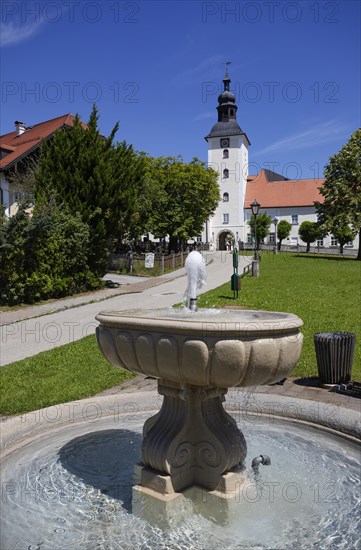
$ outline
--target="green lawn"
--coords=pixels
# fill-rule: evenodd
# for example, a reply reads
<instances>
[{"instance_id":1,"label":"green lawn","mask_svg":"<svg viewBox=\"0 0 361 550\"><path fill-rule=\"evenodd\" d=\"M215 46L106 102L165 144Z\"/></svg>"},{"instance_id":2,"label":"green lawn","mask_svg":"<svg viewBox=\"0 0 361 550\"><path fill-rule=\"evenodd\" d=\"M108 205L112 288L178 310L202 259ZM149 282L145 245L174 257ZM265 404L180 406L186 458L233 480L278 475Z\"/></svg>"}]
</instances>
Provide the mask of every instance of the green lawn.
<instances>
[{"instance_id":1,"label":"green lawn","mask_svg":"<svg viewBox=\"0 0 361 550\"><path fill-rule=\"evenodd\" d=\"M121 384L125 379L133 377L131 373L115 367L106 361L98 349L95 336L91 335L78 341L54 349L0 368L0 413L4 415L18 414L56 404L75 400L91 396L105 389Z\"/></svg>"},{"instance_id":2,"label":"green lawn","mask_svg":"<svg viewBox=\"0 0 361 550\"><path fill-rule=\"evenodd\" d=\"M356 332L357 341L352 379L361 380L361 263L351 259L304 256L285 254L274 255L263 253L259 278L246 277L242 279L239 299L235 301L229 283L202 295L198 301L200 307L216 307L233 306L291 312L297 314L304 322L303 332L305 336L301 360L291 375L302 377L317 375L317 369L312 334L319 332L347 331ZM97 346L95 336L89 336L81 340L0 368L0 378L1 398L0 413L6 415L17 414L60 403L91 396L107 388L120 384L127 378L132 378L132 374L112 366L102 356Z\"/></svg>"},{"instance_id":3,"label":"green lawn","mask_svg":"<svg viewBox=\"0 0 361 550\"><path fill-rule=\"evenodd\" d=\"M303 255L263 253L260 265L260 278L242 277L239 298L234 300L229 283L202 295L198 300L199 307L220 307L238 305L253 309L262 309L295 313L304 321L303 333L304 337L302 356L292 375L303 377L317 375L317 366L312 335L318 332L356 332L356 345L353 372L353 378L361 381L361 262L348 258L319 257Z\"/></svg>"}]
</instances>

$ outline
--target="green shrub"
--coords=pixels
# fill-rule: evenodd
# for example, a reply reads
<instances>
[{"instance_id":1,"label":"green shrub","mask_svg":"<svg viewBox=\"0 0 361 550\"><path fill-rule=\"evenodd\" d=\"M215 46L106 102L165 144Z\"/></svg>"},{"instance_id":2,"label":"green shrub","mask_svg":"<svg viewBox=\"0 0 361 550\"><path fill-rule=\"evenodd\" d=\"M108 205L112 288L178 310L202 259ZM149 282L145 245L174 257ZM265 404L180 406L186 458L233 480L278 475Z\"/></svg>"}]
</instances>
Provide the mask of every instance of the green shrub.
<instances>
[{"instance_id":1,"label":"green shrub","mask_svg":"<svg viewBox=\"0 0 361 550\"><path fill-rule=\"evenodd\" d=\"M42 205L35 207L31 216L27 211L28 204L24 203L20 207L16 215L9 219L0 218L0 304L10 306L24 302L30 304L47 298L56 298L99 287L100 282L96 274L92 273L88 265L88 251L90 236L89 226L82 221L79 214L75 215L71 214L67 208L59 208L52 205Z\"/></svg>"}]
</instances>

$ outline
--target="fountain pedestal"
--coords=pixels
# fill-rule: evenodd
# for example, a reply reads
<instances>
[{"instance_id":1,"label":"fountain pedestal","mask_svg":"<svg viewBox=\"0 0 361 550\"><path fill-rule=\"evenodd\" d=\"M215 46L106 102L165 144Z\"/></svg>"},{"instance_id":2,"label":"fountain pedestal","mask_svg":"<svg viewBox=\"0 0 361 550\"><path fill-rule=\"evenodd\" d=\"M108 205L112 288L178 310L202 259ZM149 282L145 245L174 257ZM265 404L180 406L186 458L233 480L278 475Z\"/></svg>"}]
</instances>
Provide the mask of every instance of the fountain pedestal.
<instances>
[{"instance_id":1,"label":"fountain pedestal","mask_svg":"<svg viewBox=\"0 0 361 550\"><path fill-rule=\"evenodd\" d=\"M233 476L223 476L227 472L237 468L237 479L242 473L242 464L247 452L245 439L233 418L227 414L222 405L227 388L201 388L193 385L171 383L161 380L158 384L158 391L164 398L161 410L154 416L146 421L143 429L142 460L140 472L140 484L164 495L179 492L190 486L195 485L203 487L210 491L226 492Z\"/></svg>"}]
</instances>

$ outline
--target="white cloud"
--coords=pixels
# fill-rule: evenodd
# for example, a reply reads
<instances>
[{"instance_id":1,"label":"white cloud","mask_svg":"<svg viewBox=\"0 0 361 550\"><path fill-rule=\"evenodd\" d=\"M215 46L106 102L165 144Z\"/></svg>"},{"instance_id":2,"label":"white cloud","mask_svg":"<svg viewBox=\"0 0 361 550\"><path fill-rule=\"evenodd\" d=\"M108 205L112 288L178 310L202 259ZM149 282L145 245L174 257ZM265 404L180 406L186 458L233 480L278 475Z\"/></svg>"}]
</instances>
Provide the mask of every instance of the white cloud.
<instances>
[{"instance_id":1,"label":"white cloud","mask_svg":"<svg viewBox=\"0 0 361 550\"><path fill-rule=\"evenodd\" d=\"M257 156L280 151L285 152L304 149L317 146L334 141L348 128L345 124L341 125L335 120L325 121L312 127L308 130L287 136L283 139L279 140L264 148L255 152L253 156Z\"/></svg>"},{"instance_id":2,"label":"white cloud","mask_svg":"<svg viewBox=\"0 0 361 550\"><path fill-rule=\"evenodd\" d=\"M44 20L34 21L34 22L23 25L17 25L11 22L7 23L0 22L0 46L6 46L13 45L24 41L32 36L38 31Z\"/></svg>"}]
</instances>

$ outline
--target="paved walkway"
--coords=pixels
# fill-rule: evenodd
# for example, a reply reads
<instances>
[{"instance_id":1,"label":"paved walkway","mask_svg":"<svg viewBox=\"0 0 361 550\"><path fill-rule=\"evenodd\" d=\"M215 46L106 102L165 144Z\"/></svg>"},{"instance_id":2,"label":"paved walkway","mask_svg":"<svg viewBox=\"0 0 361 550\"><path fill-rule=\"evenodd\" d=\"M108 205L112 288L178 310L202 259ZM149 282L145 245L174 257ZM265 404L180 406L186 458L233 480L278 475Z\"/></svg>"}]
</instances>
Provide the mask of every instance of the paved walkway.
<instances>
[{"instance_id":1,"label":"paved walkway","mask_svg":"<svg viewBox=\"0 0 361 550\"><path fill-rule=\"evenodd\" d=\"M169 307L182 301L187 284L185 269L180 269L159 277L149 278L125 277L109 274L104 278L120 281L120 288L103 289L96 292L49 302L43 304L21 308L15 311L0 312L0 342L1 346L0 361L1 366L71 342L93 333L98 324L94 318L101 310L152 309ZM204 256L207 264L207 284L201 289L200 293L213 289L229 281L233 271L232 255L226 252L205 252ZM248 257L240 257L239 273L252 260Z\"/></svg>"}]
</instances>

